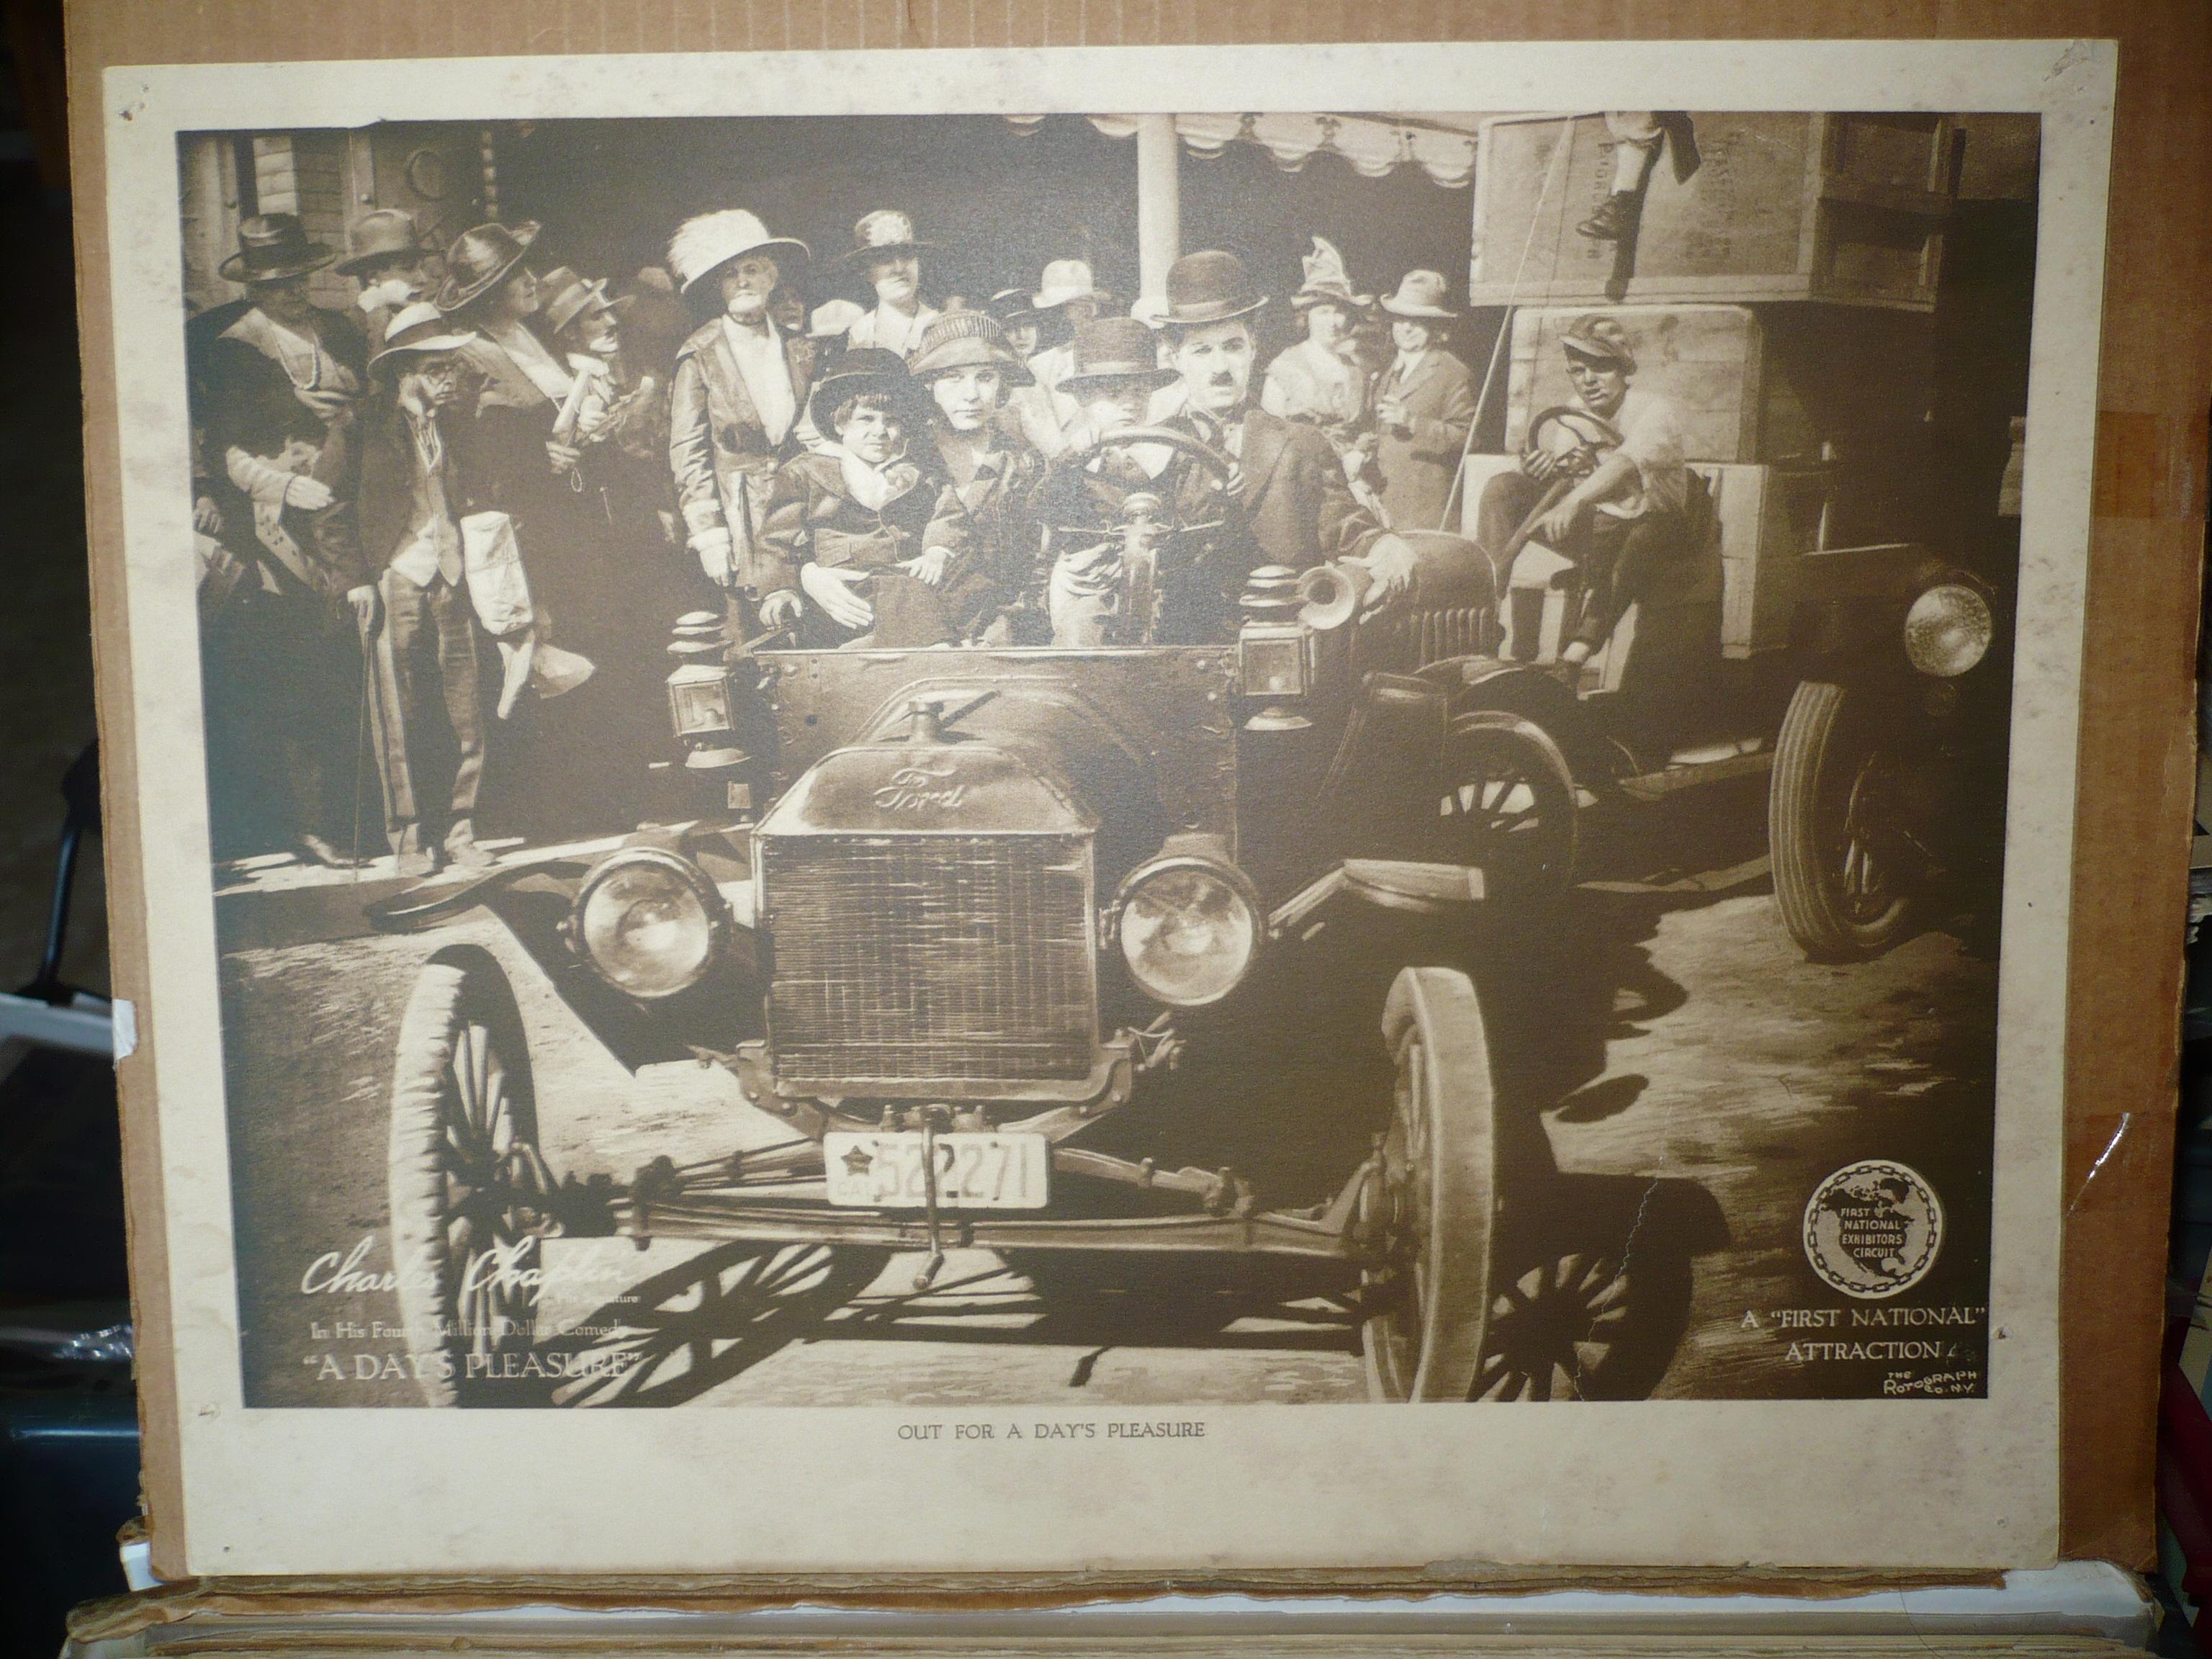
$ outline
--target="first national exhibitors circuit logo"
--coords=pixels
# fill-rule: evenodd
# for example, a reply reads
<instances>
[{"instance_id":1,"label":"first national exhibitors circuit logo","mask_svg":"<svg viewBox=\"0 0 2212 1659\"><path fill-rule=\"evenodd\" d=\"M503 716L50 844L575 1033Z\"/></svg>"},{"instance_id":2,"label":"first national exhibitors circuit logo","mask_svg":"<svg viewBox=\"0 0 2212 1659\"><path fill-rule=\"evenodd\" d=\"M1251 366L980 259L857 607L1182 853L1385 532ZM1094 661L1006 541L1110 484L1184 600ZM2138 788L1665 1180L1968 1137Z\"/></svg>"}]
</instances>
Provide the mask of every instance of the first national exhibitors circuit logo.
<instances>
[{"instance_id":1,"label":"first national exhibitors circuit logo","mask_svg":"<svg viewBox=\"0 0 2212 1659\"><path fill-rule=\"evenodd\" d=\"M1827 1285L1853 1297L1872 1300L1894 1296L1921 1280L1931 1268L1939 1251L1944 1224L1943 1210L1932 1188L1916 1170L1892 1160L1869 1159L1850 1164L1823 1180L1805 1206L1802 1243L1810 1265Z\"/></svg>"}]
</instances>

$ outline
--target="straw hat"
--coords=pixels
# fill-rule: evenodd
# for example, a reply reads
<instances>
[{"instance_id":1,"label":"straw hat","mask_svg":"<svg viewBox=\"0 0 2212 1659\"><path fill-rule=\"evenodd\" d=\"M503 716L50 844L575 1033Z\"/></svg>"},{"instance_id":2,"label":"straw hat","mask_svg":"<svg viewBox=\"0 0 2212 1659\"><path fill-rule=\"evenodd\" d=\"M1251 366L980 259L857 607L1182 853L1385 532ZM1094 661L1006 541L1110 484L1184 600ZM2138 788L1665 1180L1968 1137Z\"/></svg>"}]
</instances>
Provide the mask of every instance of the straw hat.
<instances>
[{"instance_id":1,"label":"straw hat","mask_svg":"<svg viewBox=\"0 0 2212 1659\"><path fill-rule=\"evenodd\" d=\"M434 303L420 300L404 307L391 318L380 347L368 361L371 370L388 359L403 355L418 355L456 350L477 337L470 331L454 328Z\"/></svg>"}]
</instances>

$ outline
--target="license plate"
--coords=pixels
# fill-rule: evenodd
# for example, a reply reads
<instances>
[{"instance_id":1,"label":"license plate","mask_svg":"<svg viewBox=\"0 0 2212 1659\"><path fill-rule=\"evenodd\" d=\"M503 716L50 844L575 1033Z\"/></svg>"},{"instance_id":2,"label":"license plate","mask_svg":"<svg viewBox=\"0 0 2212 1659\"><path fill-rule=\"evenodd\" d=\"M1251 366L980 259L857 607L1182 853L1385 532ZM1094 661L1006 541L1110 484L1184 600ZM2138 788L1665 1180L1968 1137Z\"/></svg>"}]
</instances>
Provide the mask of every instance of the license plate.
<instances>
[{"instance_id":1,"label":"license plate","mask_svg":"<svg viewBox=\"0 0 2212 1659\"><path fill-rule=\"evenodd\" d=\"M946 1132L933 1136L937 1205L945 1209L1039 1209L1048 1204L1050 1161L1048 1138L1040 1134ZM832 1206L922 1209L927 1202L924 1157L925 1136L920 1132L832 1133L823 1138L828 1200Z\"/></svg>"}]
</instances>

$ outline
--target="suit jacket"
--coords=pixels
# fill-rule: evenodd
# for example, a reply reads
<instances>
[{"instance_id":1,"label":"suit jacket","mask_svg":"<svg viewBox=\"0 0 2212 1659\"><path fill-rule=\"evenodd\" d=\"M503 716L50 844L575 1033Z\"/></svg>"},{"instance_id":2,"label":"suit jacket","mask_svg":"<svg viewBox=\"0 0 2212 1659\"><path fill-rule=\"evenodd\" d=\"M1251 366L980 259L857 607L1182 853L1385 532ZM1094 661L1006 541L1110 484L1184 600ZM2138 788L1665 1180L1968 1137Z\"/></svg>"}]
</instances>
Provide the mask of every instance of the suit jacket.
<instances>
[{"instance_id":1,"label":"suit jacket","mask_svg":"<svg viewBox=\"0 0 2212 1659\"><path fill-rule=\"evenodd\" d=\"M671 395L669 455L681 514L690 533L722 526L732 534L733 578L757 599L789 585L776 557L760 546L758 536L776 468L799 453L812 354L805 341L787 337L783 348L797 407L790 427L778 441L770 441L723 333L719 316L694 331L678 353Z\"/></svg>"},{"instance_id":2,"label":"suit jacket","mask_svg":"<svg viewBox=\"0 0 2212 1659\"><path fill-rule=\"evenodd\" d=\"M1380 429L1376 461L1382 480L1382 500L1394 526L1404 529L1437 530L1444 508L1475 412L1471 374L1464 362L1433 345L1427 349L1409 381L1401 385L1395 379L1395 367L1386 369L1375 391L1377 399L1395 393L1405 404L1410 432L1401 434L1385 426Z\"/></svg>"},{"instance_id":3,"label":"suit jacket","mask_svg":"<svg viewBox=\"0 0 2212 1659\"><path fill-rule=\"evenodd\" d=\"M1251 570L1262 563L1281 564L1298 572L1325 562L1363 552L1382 532L1351 492L1340 459L1324 434L1316 427L1283 418L1255 405L1245 411L1240 467L1243 484L1237 498L1244 522L1226 531L1217 562L1223 592L1233 600ZM1187 521L1202 507L1209 476L1194 463L1180 458L1176 465L1178 501ZM1218 444L1187 410L1167 424Z\"/></svg>"},{"instance_id":4,"label":"suit jacket","mask_svg":"<svg viewBox=\"0 0 2212 1659\"><path fill-rule=\"evenodd\" d=\"M375 581L398 553L408 532L412 514L415 457L412 435L394 400L381 397L361 423L359 490L356 512L356 543L350 562L353 582ZM466 427L466 410L450 407L439 414L443 488L449 510L459 521L467 500L456 434Z\"/></svg>"}]
</instances>

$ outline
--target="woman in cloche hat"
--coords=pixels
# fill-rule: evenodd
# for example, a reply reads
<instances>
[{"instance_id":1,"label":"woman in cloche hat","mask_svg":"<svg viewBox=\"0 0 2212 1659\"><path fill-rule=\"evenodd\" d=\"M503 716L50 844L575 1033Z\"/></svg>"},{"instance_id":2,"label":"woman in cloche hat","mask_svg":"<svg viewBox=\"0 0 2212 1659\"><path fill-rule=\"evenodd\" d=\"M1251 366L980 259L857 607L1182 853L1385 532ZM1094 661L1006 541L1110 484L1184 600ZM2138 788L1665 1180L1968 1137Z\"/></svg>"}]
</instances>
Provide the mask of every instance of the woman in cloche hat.
<instances>
[{"instance_id":1,"label":"woman in cloche hat","mask_svg":"<svg viewBox=\"0 0 2212 1659\"><path fill-rule=\"evenodd\" d=\"M976 311L944 316L927 331L910 373L931 397L930 428L939 461L968 517L971 541L973 603L952 618L963 635L988 619L983 613L1014 603L1030 583L1038 550L1027 503L1042 471L1042 459L1021 437L1009 394L1034 389L1033 376L994 318ZM1042 637L1006 643L1044 643Z\"/></svg>"},{"instance_id":2,"label":"woman in cloche hat","mask_svg":"<svg viewBox=\"0 0 2212 1659\"><path fill-rule=\"evenodd\" d=\"M757 540L777 466L797 453L812 356L808 340L784 334L769 310L779 287L795 287L810 254L803 241L773 235L756 214L731 208L696 216L681 225L670 243L668 264L682 293L706 319L678 349L673 370L670 448L684 535L705 577L723 597L742 592L771 626L796 620L800 600ZM752 632L750 617L738 617L741 632Z\"/></svg>"},{"instance_id":3,"label":"woman in cloche hat","mask_svg":"<svg viewBox=\"0 0 2212 1659\"><path fill-rule=\"evenodd\" d=\"M898 354L878 348L849 346L809 393L812 423L832 444L797 456L778 471L760 540L782 572L781 586L800 589L807 601L800 623L801 642L818 648L855 643L863 637L879 648L910 648L956 642L959 635L951 603L967 573L969 543L964 512L939 466L924 428L927 404Z\"/></svg>"},{"instance_id":4,"label":"woman in cloche hat","mask_svg":"<svg viewBox=\"0 0 2212 1659\"><path fill-rule=\"evenodd\" d=\"M1395 357L1377 380L1375 410L1379 436L1376 460L1382 479L1381 500L1392 525L1409 529L1440 529L1475 411L1472 378L1467 366L1442 344L1456 314L1446 307L1446 282L1438 271L1418 269L1406 272L1395 293L1382 299L1380 306L1391 318Z\"/></svg>"},{"instance_id":5,"label":"woman in cloche hat","mask_svg":"<svg viewBox=\"0 0 2212 1659\"><path fill-rule=\"evenodd\" d=\"M858 270L875 293L876 306L852 325L847 338L848 347L876 347L893 350L909 361L920 349L921 337L941 313L921 299L920 253L933 246L917 238L911 217L899 210L880 210L866 214L854 226L854 246L839 258L840 265Z\"/></svg>"}]
</instances>

